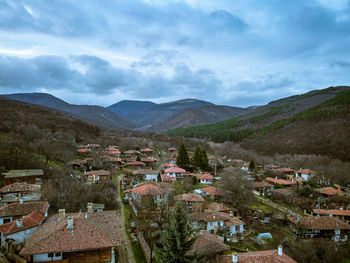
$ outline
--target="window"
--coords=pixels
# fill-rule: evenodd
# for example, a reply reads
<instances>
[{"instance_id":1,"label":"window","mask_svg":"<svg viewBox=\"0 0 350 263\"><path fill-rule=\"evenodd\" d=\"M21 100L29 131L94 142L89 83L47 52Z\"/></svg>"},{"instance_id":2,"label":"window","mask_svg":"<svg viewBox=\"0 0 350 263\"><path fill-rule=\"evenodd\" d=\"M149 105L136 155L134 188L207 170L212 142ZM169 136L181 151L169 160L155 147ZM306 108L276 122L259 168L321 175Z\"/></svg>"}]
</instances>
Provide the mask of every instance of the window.
<instances>
[{"instance_id":1,"label":"window","mask_svg":"<svg viewBox=\"0 0 350 263\"><path fill-rule=\"evenodd\" d=\"M48 257L50 258L54 257L54 254L52 253L48 253Z\"/></svg>"},{"instance_id":2,"label":"window","mask_svg":"<svg viewBox=\"0 0 350 263\"><path fill-rule=\"evenodd\" d=\"M62 255L62 253L60 252L56 253L55 252L55 257L61 257Z\"/></svg>"},{"instance_id":3,"label":"window","mask_svg":"<svg viewBox=\"0 0 350 263\"><path fill-rule=\"evenodd\" d=\"M4 219L3 220L3 224L11 222L11 218L6 218Z\"/></svg>"}]
</instances>

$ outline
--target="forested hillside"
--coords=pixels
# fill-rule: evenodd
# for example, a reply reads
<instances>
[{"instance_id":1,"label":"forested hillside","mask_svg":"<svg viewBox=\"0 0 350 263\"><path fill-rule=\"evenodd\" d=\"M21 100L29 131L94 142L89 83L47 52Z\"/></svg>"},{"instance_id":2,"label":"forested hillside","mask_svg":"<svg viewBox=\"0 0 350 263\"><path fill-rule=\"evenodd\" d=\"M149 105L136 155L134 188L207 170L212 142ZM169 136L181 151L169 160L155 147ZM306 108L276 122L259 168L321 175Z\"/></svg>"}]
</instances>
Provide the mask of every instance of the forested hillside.
<instances>
[{"instance_id":1,"label":"forested hillside","mask_svg":"<svg viewBox=\"0 0 350 263\"><path fill-rule=\"evenodd\" d=\"M261 114L254 112L239 116L232 119L208 125L176 129L169 131L168 135L179 135L189 137L207 138L216 142L231 141L240 142L243 146L254 149L265 154L282 153L310 153L326 155L343 160L350 160L350 143L348 139L348 134L350 134L350 92L348 87L337 87L299 96L295 96L282 100L270 103L270 107ZM298 111L296 106L298 102L313 99L317 96L320 97L329 94L337 94L332 98L309 108Z\"/></svg>"}]
</instances>

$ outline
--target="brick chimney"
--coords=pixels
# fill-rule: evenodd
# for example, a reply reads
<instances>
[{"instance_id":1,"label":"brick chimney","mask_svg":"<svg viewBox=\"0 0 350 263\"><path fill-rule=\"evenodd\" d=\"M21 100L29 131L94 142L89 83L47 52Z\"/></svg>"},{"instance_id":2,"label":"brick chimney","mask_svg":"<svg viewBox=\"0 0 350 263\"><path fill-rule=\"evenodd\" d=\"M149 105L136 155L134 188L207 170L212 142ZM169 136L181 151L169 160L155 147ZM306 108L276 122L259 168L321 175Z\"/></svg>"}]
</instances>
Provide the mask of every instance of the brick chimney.
<instances>
[{"instance_id":1,"label":"brick chimney","mask_svg":"<svg viewBox=\"0 0 350 263\"><path fill-rule=\"evenodd\" d=\"M19 228L23 227L22 220L23 219L17 219L16 222L16 227Z\"/></svg>"},{"instance_id":2,"label":"brick chimney","mask_svg":"<svg viewBox=\"0 0 350 263\"><path fill-rule=\"evenodd\" d=\"M92 210L93 203L88 203L87 205L87 209L88 211L86 212L90 213L93 213L93 208Z\"/></svg>"},{"instance_id":3,"label":"brick chimney","mask_svg":"<svg viewBox=\"0 0 350 263\"><path fill-rule=\"evenodd\" d=\"M65 218L65 209L59 209L59 219L61 220Z\"/></svg>"}]
</instances>

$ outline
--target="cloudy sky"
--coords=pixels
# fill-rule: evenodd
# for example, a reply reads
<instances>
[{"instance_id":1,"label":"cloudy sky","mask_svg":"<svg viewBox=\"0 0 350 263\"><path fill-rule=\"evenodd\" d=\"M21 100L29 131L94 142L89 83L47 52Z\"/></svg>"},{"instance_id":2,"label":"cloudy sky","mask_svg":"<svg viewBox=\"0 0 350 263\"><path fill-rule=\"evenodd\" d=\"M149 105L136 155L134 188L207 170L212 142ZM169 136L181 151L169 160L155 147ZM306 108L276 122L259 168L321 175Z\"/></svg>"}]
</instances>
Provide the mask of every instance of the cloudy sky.
<instances>
[{"instance_id":1,"label":"cloudy sky","mask_svg":"<svg viewBox=\"0 0 350 263\"><path fill-rule=\"evenodd\" d=\"M62 0L58 1L36 0L0 0L0 93L39 92L48 92L71 103L80 104L95 104L106 106L124 99L141 100L151 100L158 103L185 98L197 98L220 104L240 106L260 105L278 98L337 85L350 85L350 0L222 0L218 1L196 0L179 1L156 0L121 0L117 1L103 0Z\"/></svg>"}]
</instances>

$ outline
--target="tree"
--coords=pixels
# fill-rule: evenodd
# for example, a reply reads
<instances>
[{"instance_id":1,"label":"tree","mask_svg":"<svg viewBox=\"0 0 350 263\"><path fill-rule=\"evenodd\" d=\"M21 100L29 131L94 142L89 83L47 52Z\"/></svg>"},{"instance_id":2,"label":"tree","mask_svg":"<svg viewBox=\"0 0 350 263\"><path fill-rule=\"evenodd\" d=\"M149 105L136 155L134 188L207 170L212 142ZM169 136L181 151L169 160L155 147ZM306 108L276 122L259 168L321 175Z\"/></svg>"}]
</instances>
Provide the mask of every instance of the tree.
<instances>
[{"instance_id":1,"label":"tree","mask_svg":"<svg viewBox=\"0 0 350 263\"><path fill-rule=\"evenodd\" d=\"M200 165L200 169L204 171L208 171L209 169L209 165L207 155L205 150L203 148L202 152Z\"/></svg>"},{"instance_id":2,"label":"tree","mask_svg":"<svg viewBox=\"0 0 350 263\"><path fill-rule=\"evenodd\" d=\"M198 146L196 146L196 147L193 158L192 159L192 163L195 168L195 169L205 171L209 170L209 167L207 155L205 150L203 148L203 150Z\"/></svg>"},{"instance_id":3,"label":"tree","mask_svg":"<svg viewBox=\"0 0 350 263\"><path fill-rule=\"evenodd\" d=\"M233 173L228 174L224 174L222 178L222 187L225 191L224 200L225 201L230 204L243 214L246 212L246 205L253 199L252 188L251 184L246 178L244 174L239 170L238 170Z\"/></svg>"},{"instance_id":4,"label":"tree","mask_svg":"<svg viewBox=\"0 0 350 263\"><path fill-rule=\"evenodd\" d=\"M184 144L181 144L179 150L178 149L178 154L176 162L178 166L184 169L189 169L190 163L189 157L186 149Z\"/></svg>"},{"instance_id":5,"label":"tree","mask_svg":"<svg viewBox=\"0 0 350 263\"><path fill-rule=\"evenodd\" d=\"M254 170L255 166L255 164L253 160L251 160L249 164L249 170L252 171Z\"/></svg>"},{"instance_id":6,"label":"tree","mask_svg":"<svg viewBox=\"0 0 350 263\"><path fill-rule=\"evenodd\" d=\"M180 203L176 203L174 210L170 216L169 224L165 224L160 238L159 246L154 246L156 262L161 263L189 263L196 262L196 255L188 255L188 251L192 249L196 238L194 236L194 230L191 225L186 211Z\"/></svg>"}]
</instances>

